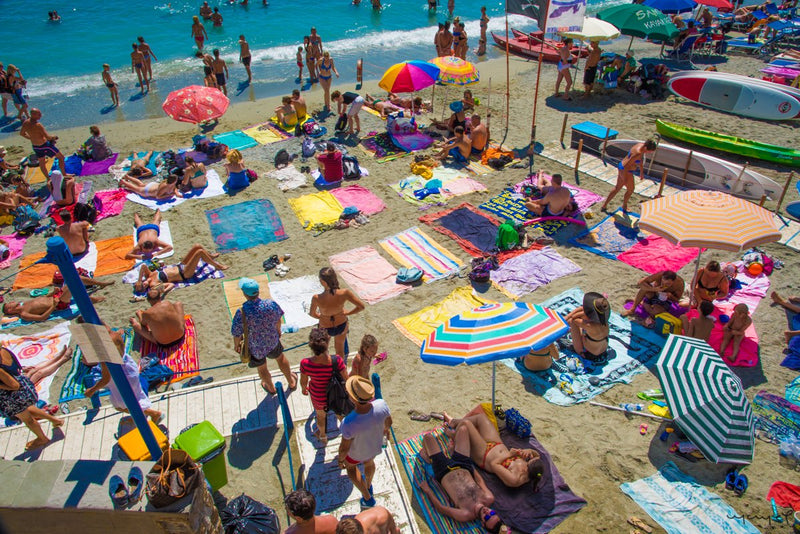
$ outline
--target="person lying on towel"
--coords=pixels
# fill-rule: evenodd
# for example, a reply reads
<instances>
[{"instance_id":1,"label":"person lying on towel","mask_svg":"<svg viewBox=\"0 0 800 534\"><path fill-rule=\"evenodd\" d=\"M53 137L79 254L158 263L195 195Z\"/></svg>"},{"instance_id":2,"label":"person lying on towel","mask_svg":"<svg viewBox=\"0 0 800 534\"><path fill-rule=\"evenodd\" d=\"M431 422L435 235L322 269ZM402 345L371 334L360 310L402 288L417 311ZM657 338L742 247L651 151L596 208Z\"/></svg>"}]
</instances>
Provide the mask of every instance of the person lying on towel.
<instances>
[{"instance_id":1,"label":"person lying on towel","mask_svg":"<svg viewBox=\"0 0 800 534\"><path fill-rule=\"evenodd\" d=\"M134 284L134 293L139 294L144 294L151 288L164 284L165 292L171 291L174 283L190 281L197 273L200 268L200 260L220 270L225 270L229 267L214 260L219 257L219 253L211 253L197 243L186 254L181 263L174 265L163 265L152 270L147 263L141 263L138 280Z\"/></svg>"},{"instance_id":2,"label":"person lying on towel","mask_svg":"<svg viewBox=\"0 0 800 534\"><path fill-rule=\"evenodd\" d=\"M52 293L46 295L35 297L26 301L7 301L3 306L2 311L5 316L16 316L24 321L31 322L42 322L47 321L53 312L68 309L71 302L71 292L65 284L63 287L55 287ZM97 303L102 302L106 298L98 296L91 295L90 298L93 303Z\"/></svg>"},{"instance_id":3,"label":"person lying on towel","mask_svg":"<svg viewBox=\"0 0 800 534\"><path fill-rule=\"evenodd\" d=\"M453 439L454 449L449 458L442 449L437 439L430 432L423 435L423 447L419 454L420 458L429 473L441 487L454 506L442 504L425 480L419 481L419 487L430 500L437 512L460 522L467 522L477 519L485 530L492 534L499 534L504 526L495 510L489 508L494 501L494 494L489 490L470 457L470 435L465 425L455 430Z\"/></svg>"},{"instance_id":4,"label":"person lying on towel","mask_svg":"<svg viewBox=\"0 0 800 534\"><path fill-rule=\"evenodd\" d=\"M477 466L486 471L495 474L507 487L518 487L530 483L532 490L536 491L544 471L544 465L538 452L532 449L508 449L502 441L498 430L494 422L490 420L482 406L478 405L461 419L453 419L444 411L445 423L445 433L451 436L462 428L467 430L470 442L470 456Z\"/></svg>"},{"instance_id":5,"label":"person lying on towel","mask_svg":"<svg viewBox=\"0 0 800 534\"><path fill-rule=\"evenodd\" d=\"M566 212L571 203L572 199L571 192L566 188L562 186L563 177L559 174L553 174L549 181L544 174L540 172L538 183L543 195L541 198L525 202L526 208L538 217L554 217L563 216Z\"/></svg>"},{"instance_id":6,"label":"person lying on towel","mask_svg":"<svg viewBox=\"0 0 800 534\"><path fill-rule=\"evenodd\" d=\"M463 126L456 126L455 131L455 136L447 141L442 150L436 157L441 161L447 160L448 156L452 156L453 160L460 163L466 163L471 154L472 146L470 138L465 135L465 131Z\"/></svg>"}]
</instances>

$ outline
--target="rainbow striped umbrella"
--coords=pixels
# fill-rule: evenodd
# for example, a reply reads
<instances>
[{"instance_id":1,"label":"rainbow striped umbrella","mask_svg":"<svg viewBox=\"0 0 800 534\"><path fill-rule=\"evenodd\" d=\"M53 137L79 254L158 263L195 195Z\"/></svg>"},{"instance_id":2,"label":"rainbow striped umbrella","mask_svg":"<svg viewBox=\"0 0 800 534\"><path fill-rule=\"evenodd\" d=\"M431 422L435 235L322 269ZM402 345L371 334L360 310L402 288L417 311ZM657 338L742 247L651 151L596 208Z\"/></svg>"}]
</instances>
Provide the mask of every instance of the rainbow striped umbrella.
<instances>
[{"instance_id":1,"label":"rainbow striped umbrella","mask_svg":"<svg viewBox=\"0 0 800 534\"><path fill-rule=\"evenodd\" d=\"M383 89L389 92L397 93L410 92L415 92L431 86L435 84L438 78L440 71L439 67L431 63L421 61L413 60L393 65L385 72L378 85Z\"/></svg>"},{"instance_id":2,"label":"rainbow striped umbrella","mask_svg":"<svg viewBox=\"0 0 800 534\"><path fill-rule=\"evenodd\" d=\"M495 381L495 362L501 359L522 357L532 350L540 350L565 334L570 328L556 311L534 304L516 302L488 304L450 318L434 330L423 343L419 356L424 362L445 365L493 363L492 392L492 402L494 405Z\"/></svg>"},{"instance_id":3,"label":"rainbow striped umbrella","mask_svg":"<svg viewBox=\"0 0 800 534\"><path fill-rule=\"evenodd\" d=\"M448 85L471 85L479 82L480 78L480 74L476 67L472 63L455 56L445 56L431 59L430 62L440 68L438 81Z\"/></svg>"}]
</instances>

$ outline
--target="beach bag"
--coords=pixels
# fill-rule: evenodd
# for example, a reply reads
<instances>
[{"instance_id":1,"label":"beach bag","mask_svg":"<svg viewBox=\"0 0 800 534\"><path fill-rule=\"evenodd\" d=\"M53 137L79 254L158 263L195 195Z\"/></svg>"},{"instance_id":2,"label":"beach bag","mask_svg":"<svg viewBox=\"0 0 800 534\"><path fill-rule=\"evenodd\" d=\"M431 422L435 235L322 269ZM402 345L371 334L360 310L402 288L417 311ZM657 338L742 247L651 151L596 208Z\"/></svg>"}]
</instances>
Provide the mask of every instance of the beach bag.
<instances>
[{"instance_id":1,"label":"beach bag","mask_svg":"<svg viewBox=\"0 0 800 534\"><path fill-rule=\"evenodd\" d=\"M387 132L393 135L399 135L415 133L417 130L417 124L413 117L405 117L402 112L390 114L387 119Z\"/></svg>"},{"instance_id":2,"label":"beach bag","mask_svg":"<svg viewBox=\"0 0 800 534\"><path fill-rule=\"evenodd\" d=\"M345 114L341 114L335 124L334 130L337 132L341 132L345 130L347 126L347 115Z\"/></svg>"},{"instance_id":3,"label":"beach bag","mask_svg":"<svg viewBox=\"0 0 800 534\"><path fill-rule=\"evenodd\" d=\"M146 476L146 485L145 490L149 503L156 508L163 508L191 494L203 479L200 469L187 452L180 450L169 448L155 464Z\"/></svg>"},{"instance_id":4,"label":"beach bag","mask_svg":"<svg viewBox=\"0 0 800 534\"><path fill-rule=\"evenodd\" d=\"M148 391L155 389L162 384L169 383L172 379L174 374L172 369L161 363L154 363L141 370L139 379L143 390Z\"/></svg>"},{"instance_id":5,"label":"beach bag","mask_svg":"<svg viewBox=\"0 0 800 534\"><path fill-rule=\"evenodd\" d=\"M348 414L353 410L354 406L345 388L345 381L342 377L337 368L337 363L340 357L335 355L332 359L332 375L326 389L327 409L340 416L344 416Z\"/></svg>"},{"instance_id":6,"label":"beach bag","mask_svg":"<svg viewBox=\"0 0 800 534\"><path fill-rule=\"evenodd\" d=\"M286 149L280 149L276 154L274 158L274 164L277 169L285 167L290 163L291 159L290 155Z\"/></svg>"},{"instance_id":7,"label":"beach bag","mask_svg":"<svg viewBox=\"0 0 800 534\"><path fill-rule=\"evenodd\" d=\"M98 211L94 203L79 203L81 202L75 204L73 212L74 221L85 221L94 224L97 218Z\"/></svg>"},{"instance_id":8,"label":"beach bag","mask_svg":"<svg viewBox=\"0 0 800 534\"><path fill-rule=\"evenodd\" d=\"M343 179L348 180L356 180L361 177L361 173L357 158L351 155L345 155L342 157L343 175Z\"/></svg>"},{"instance_id":9,"label":"beach bag","mask_svg":"<svg viewBox=\"0 0 800 534\"><path fill-rule=\"evenodd\" d=\"M415 267L407 268L408 267L403 267L398 270L396 278L396 283L401 284L411 285L415 285L417 282L421 282L423 275L423 271Z\"/></svg>"},{"instance_id":10,"label":"beach bag","mask_svg":"<svg viewBox=\"0 0 800 534\"><path fill-rule=\"evenodd\" d=\"M531 424L529 420L520 414L520 412L515 408L511 408L505 411L505 418L506 428L511 432L520 438L525 439L529 438L531 435Z\"/></svg>"},{"instance_id":11,"label":"beach bag","mask_svg":"<svg viewBox=\"0 0 800 534\"><path fill-rule=\"evenodd\" d=\"M509 250L519 245L520 241L518 232L514 226L508 222L503 222L498 228L498 234L496 240L496 245L500 251Z\"/></svg>"},{"instance_id":12,"label":"beach bag","mask_svg":"<svg viewBox=\"0 0 800 534\"><path fill-rule=\"evenodd\" d=\"M472 270L468 276L472 282L485 284L490 282L490 272L498 268L497 260L493 256L487 259L479 258L472 259Z\"/></svg>"},{"instance_id":13,"label":"beach bag","mask_svg":"<svg viewBox=\"0 0 800 534\"><path fill-rule=\"evenodd\" d=\"M258 178L258 174L254 170L250 169L246 169L246 171L245 172L249 182L251 183L255 182Z\"/></svg>"},{"instance_id":14,"label":"beach bag","mask_svg":"<svg viewBox=\"0 0 800 534\"><path fill-rule=\"evenodd\" d=\"M313 157L316 151L316 147L315 144L311 138L307 137L303 140L301 148L303 158L308 158Z\"/></svg>"},{"instance_id":15,"label":"beach bag","mask_svg":"<svg viewBox=\"0 0 800 534\"><path fill-rule=\"evenodd\" d=\"M281 530L279 518L275 510L262 503L243 494L228 502L225 508L220 511L220 519L225 533L248 534L280 534Z\"/></svg>"},{"instance_id":16,"label":"beach bag","mask_svg":"<svg viewBox=\"0 0 800 534\"><path fill-rule=\"evenodd\" d=\"M28 205L22 205L14 210L14 220L13 225L16 233L21 236L27 236L32 235L39 226L40 222L40 218L37 212Z\"/></svg>"},{"instance_id":17,"label":"beach bag","mask_svg":"<svg viewBox=\"0 0 800 534\"><path fill-rule=\"evenodd\" d=\"M503 169L505 166L513 161L512 157L504 154L500 156L493 158L487 160L487 165L491 167L496 170Z\"/></svg>"}]
</instances>

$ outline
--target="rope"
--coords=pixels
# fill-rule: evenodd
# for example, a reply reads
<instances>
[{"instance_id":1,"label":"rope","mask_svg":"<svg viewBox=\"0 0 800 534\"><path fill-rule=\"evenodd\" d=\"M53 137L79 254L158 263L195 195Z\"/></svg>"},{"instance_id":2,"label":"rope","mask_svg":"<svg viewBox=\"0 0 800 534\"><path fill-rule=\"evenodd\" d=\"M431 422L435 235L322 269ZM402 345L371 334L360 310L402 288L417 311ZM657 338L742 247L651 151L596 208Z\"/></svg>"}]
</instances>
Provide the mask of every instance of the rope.
<instances>
[{"instance_id":1,"label":"rope","mask_svg":"<svg viewBox=\"0 0 800 534\"><path fill-rule=\"evenodd\" d=\"M39 262L35 262L30 265L15 272L10 275L3 278L0 278L0 282L2 282L6 280L19 274L19 273L38 265ZM1 288L5 290L2 294L6 294L13 290L11 289L13 288Z\"/></svg>"}]
</instances>

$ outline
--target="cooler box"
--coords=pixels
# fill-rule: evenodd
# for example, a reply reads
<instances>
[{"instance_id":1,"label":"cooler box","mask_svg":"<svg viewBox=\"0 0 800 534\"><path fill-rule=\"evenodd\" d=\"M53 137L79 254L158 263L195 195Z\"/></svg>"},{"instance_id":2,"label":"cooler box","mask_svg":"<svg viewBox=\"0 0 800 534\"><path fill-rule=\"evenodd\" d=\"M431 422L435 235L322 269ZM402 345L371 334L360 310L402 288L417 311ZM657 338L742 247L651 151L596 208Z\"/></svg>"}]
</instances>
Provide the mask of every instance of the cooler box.
<instances>
[{"instance_id":1,"label":"cooler box","mask_svg":"<svg viewBox=\"0 0 800 534\"><path fill-rule=\"evenodd\" d=\"M682 331L682 323L680 319L675 317L669 313L665 312L660 314L656 315L655 322L655 331L663 335L671 334L669 333L680 335Z\"/></svg>"},{"instance_id":2,"label":"cooler box","mask_svg":"<svg viewBox=\"0 0 800 534\"><path fill-rule=\"evenodd\" d=\"M121 449L131 461L141 461L150 460L151 456L137 427L118 438L118 444ZM169 443L167 436L151 421L147 421L162 451L168 447Z\"/></svg>"},{"instance_id":3,"label":"cooler box","mask_svg":"<svg viewBox=\"0 0 800 534\"><path fill-rule=\"evenodd\" d=\"M226 460L224 455L225 441L221 433L208 421L204 421L184 431L175 438L174 447L188 453L197 463L201 464L205 477L214 491L219 489L227 484Z\"/></svg>"},{"instance_id":4,"label":"cooler box","mask_svg":"<svg viewBox=\"0 0 800 534\"><path fill-rule=\"evenodd\" d=\"M608 134L608 140L616 139L618 135L617 131L589 121L585 121L572 126L571 131L571 142L570 147L574 149L578 149L579 141L583 138L583 152L587 151L599 155L601 154L606 137Z\"/></svg>"}]
</instances>

